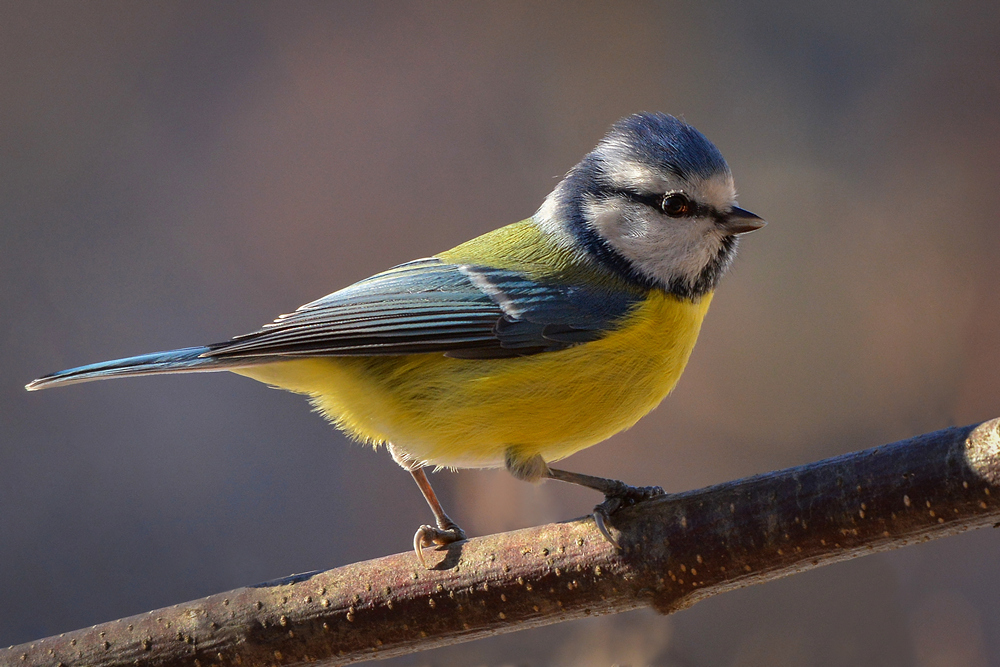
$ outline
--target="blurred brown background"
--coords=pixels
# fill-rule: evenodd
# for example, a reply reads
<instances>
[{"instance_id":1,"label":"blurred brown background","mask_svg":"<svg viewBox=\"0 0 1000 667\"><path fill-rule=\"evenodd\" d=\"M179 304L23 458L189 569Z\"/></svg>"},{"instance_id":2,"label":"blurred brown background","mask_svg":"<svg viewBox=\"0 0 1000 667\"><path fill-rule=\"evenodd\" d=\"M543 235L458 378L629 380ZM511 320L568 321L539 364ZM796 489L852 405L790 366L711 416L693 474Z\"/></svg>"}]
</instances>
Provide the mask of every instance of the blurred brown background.
<instances>
[{"instance_id":1,"label":"blurred brown background","mask_svg":"<svg viewBox=\"0 0 1000 667\"><path fill-rule=\"evenodd\" d=\"M28 395L21 386L41 373L107 358L222 340L389 265L430 254L532 213L554 184L619 117L641 109L682 115L718 144L733 168L744 206L771 221L766 229L745 239L737 265L721 286L686 375L671 398L636 428L568 460L567 468L682 490L1000 415L1000 4L903 0L879 3L717 2L412 3L96 3L0 1L0 565L0 645L17 643L284 575L402 551L429 514L412 481L386 456L346 442L296 397L226 374L122 380ZM960 666L1000 665L1000 532L986 530L823 569L712 599L671 617L639 613L568 624L397 659L392 665ZM598 497L553 483L530 487L494 470L433 476L456 519L474 535L585 514Z\"/></svg>"}]
</instances>

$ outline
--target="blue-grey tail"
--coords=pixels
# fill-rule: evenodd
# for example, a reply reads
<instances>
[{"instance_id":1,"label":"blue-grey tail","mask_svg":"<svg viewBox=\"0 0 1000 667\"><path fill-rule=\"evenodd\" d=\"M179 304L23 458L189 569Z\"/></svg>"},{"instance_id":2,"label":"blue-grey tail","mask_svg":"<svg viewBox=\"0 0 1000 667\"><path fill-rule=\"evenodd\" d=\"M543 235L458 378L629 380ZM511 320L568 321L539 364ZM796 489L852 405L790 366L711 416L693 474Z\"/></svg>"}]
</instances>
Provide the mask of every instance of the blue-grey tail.
<instances>
[{"instance_id":1,"label":"blue-grey tail","mask_svg":"<svg viewBox=\"0 0 1000 667\"><path fill-rule=\"evenodd\" d=\"M32 391L54 386L66 385L96 380L128 376L136 376L169 373L202 372L217 371L248 364L246 359L218 359L202 356L210 351L210 347L193 347L169 351L150 353L132 357L102 362L65 370L39 378L26 385L27 390Z\"/></svg>"}]
</instances>

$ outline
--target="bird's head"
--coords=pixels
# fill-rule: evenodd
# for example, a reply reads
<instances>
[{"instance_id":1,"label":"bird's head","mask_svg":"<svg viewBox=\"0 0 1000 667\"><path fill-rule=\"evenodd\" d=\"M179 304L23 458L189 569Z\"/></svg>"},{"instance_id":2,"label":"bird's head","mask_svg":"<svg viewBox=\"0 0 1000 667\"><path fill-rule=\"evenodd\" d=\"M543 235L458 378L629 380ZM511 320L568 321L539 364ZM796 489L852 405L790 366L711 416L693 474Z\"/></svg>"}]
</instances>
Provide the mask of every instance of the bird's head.
<instances>
[{"instance_id":1,"label":"bird's head","mask_svg":"<svg viewBox=\"0 0 1000 667\"><path fill-rule=\"evenodd\" d=\"M718 149L696 129L669 115L658 113L640 113L617 121L595 149L576 165L551 193L535 216L540 225L599 265L635 283L660 287L682 298L696 299L714 289L734 256L739 235L759 228L765 224L761 218L736 206L736 193L730 169Z\"/></svg>"}]
</instances>

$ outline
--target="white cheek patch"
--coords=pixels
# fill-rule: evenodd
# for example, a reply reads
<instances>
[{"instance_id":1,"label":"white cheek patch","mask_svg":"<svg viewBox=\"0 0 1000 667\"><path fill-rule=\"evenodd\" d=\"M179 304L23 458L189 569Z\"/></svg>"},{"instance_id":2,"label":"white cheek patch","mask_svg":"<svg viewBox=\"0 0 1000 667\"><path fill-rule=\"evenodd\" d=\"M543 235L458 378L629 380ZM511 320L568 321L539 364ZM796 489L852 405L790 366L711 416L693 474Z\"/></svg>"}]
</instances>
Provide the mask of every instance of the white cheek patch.
<instances>
[{"instance_id":1,"label":"white cheek patch","mask_svg":"<svg viewBox=\"0 0 1000 667\"><path fill-rule=\"evenodd\" d=\"M665 284L678 279L693 285L707 265L717 256L722 243L722 237L711 218L667 218L644 207L613 199L592 201L587 204L588 216L594 229L622 256L629 260L640 272Z\"/></svg>"}]
</instances>

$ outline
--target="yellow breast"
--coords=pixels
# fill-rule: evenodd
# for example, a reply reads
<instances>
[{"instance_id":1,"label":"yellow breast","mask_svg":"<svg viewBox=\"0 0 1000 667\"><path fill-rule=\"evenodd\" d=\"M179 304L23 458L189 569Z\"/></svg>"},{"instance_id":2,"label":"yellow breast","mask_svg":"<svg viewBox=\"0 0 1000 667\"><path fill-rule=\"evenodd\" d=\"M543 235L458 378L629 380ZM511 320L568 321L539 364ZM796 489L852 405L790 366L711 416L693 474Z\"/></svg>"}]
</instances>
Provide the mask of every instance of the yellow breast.
<instances>
[{"instance_id":1,"label":"yellow breast","mask_svg":"<svg viewBox=\"0 0 1000 667\"><path fill-rule=\"evenodd\" d=\"M711 300L711 293L694 304L657 291L641 303L616 330L596 341L553 352L507 359L454 359L435 354L399 356L311 358L238 369L238 373L278 387L305 394L328 419L355 438L377 445L390 442L425 463L453 467L489 467L503 464L505 451L511 447L526 458L540 453L545 461L555 461L603 440L628 427L654 408L675 386L687 362Z\"/></svg>"}]
</instances>

